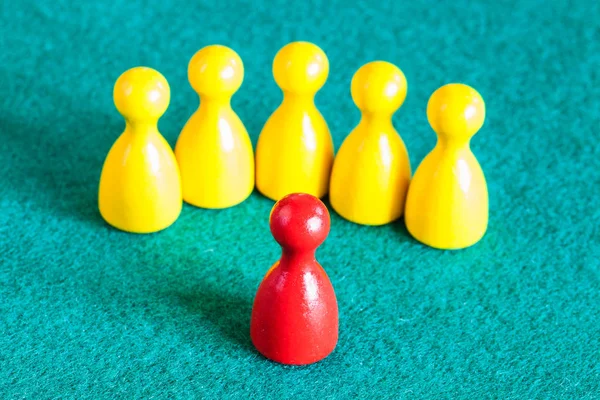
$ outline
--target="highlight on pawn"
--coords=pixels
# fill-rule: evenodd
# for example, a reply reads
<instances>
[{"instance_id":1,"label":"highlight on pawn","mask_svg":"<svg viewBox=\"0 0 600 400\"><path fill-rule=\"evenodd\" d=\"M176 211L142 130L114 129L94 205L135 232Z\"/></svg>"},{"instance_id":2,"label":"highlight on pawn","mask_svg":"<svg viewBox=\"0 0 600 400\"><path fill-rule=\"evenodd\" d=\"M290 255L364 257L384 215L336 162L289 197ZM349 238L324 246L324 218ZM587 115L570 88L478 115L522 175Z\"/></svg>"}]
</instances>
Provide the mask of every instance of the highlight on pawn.
<instances>
[{"instance_id":1,"label":"highlight on pawn","mask_svg":"<svg viewBox=\"0 0 600 400\"><path fill-rule=\"evenodd\" d=\"M470 146L470 139L484 126L485 104L477 90L465 84L449 83L435 90L424 110L438 141L412 174L404 133L396 131L391 118L402 105L408 93L407 79L396 65L378 59L358 68L349 84L350 94L361 115L335 155L333 140L327 122L315 105L314 98L329 76L329 61L324 51L313 43L300 41L287 44L275 54L272 65L273 79L282 92L281 104L271 113L261 131L254 151L246 127L231 106L230 100L241 87L244 79L244 65L238 54L227 46L213 45L202 48L190 58L187 71L190 86L199 96L199 107L184 124L173 150L157 129L158 119L166 112L170 101L170 87L164 76L154 69L140 66L126 71L117 79L113 89L115 107L125 120L125 128L112 146L103 164L98 191L98 205L101 216L113 227L131 233L152 233L168 228L178 219L184 202L199 208L221 209L235 206L247 199L255 188L266 197L276 202L291 194L302 193L321 199L328 194L332 209L343 218L357 224L374 226L388 224L403 217L408 231L416 240L432 248L454 250L473 246L484 236L488 226L488 194L485 176Z\"/></svg>"}]
</instances>

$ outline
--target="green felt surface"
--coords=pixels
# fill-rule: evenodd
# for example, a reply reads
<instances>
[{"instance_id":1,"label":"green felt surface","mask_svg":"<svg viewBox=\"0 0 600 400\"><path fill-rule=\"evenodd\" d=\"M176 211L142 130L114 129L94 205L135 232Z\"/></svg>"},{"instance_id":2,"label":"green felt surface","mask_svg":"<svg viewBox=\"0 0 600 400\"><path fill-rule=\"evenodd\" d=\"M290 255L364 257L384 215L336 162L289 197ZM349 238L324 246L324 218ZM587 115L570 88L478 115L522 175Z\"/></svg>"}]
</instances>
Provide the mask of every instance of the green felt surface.
<instances>
[{"instance_id":1,"label":"green felt surface","mask_svg":"<svg viewBox=\"0 0 600 400\"><path fill-rule=\"evenodd\" d=\"M600 398L599 340L600 273L600 3L596 1L459 1L434 4L389 1L233 2L134 1L90 2L20 0L2 2L0 32L2 59L0 66L0 393L1 399L231 398L582 399ZM335 288L340 308L340 338L335 352L323 362L307 367L285 367L266 360L255 351L248 336L252 298L265 272L280 254L267 225L272 202L256 193L239 206L219 212L185 206L179 220L167 230L153 235L132 235L107 227L97 211L97 188L103 159L125 125L112 104L112 86L122 71L143 64L160 70L171 84L172 102L158 126L171 145L199 101L187 82L187 61L202 46L218 42L236 48L245 63L247 78L232 102L255 143L261 128L282 97L271 76L271 62L278 49L291 40L310 40L320 45L330 58L331 75L316 100L332 131L336 149L360 117L348 93L352 75L363 63L380 58L397 64L408 78L408 97L393 121L409 149L413 170L436 142L424 114L428 97L440 85L459 81L476 87L487 103L487 120L471 145L485 172L490 192L490 225L485 238L473 248L454 252L438 251L419 244L409 236L402 222L377 228L356 226L332 213L332 233L317 254Z\"/></svg>"}]
</instances>

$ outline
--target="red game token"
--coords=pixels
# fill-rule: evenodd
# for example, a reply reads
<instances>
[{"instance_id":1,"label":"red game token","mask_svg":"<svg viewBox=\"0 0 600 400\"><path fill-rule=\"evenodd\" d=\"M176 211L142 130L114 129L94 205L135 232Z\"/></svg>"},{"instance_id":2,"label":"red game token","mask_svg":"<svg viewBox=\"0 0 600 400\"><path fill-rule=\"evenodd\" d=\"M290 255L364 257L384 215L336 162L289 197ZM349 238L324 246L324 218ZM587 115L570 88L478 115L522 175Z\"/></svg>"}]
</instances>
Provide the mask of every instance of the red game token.
<instances>
[{"instance_id":1,"label":"red game token","mask_svg":"<svg viewBox=\"0 0 600 400\"><path fill-rule=\"evenodd\" d=\"M300 365L314 363L328 356L336 346L338 338L338 308L335 293L327 274L315 259L316 249L326 240L330 227L330 217L326 206L317 198L310 194L289 194L277 202L271 211L270 224L272 235L282 248L282 254L280 260L274 264L267 273L258 289L253 306L251 321L251 334L252 342L260 353L272 360L283 364Z\"/></svg>"}]
</instances>

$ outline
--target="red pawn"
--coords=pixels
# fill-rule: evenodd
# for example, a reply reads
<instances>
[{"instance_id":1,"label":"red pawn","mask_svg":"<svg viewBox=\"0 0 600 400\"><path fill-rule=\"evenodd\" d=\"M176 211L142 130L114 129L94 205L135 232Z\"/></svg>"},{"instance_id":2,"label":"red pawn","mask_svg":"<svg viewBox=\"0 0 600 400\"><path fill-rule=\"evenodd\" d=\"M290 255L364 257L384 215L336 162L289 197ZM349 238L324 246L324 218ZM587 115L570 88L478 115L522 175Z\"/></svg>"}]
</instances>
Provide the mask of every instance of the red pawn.
<instances>
[{"instance_id":1,"label":"red pawn","mask_svg":"<svg viewBox=\"0 0 600 400\"><path fill-rule=\"evenodd\" d=\"M251 321L251 339L258 351L271 360L284 364L301 365L317 362L328 356L336 346L338 338L338 308L335 293L327 274L315 259L316 248L326 240L330 227L330 218L326 206L317 198L308 194L290 194L277 202L271 211L270 224L272 234L282 248L282 254L280 260L274 264L267 273L258 289L253 306Z\"/></svg>"}]
</instances>

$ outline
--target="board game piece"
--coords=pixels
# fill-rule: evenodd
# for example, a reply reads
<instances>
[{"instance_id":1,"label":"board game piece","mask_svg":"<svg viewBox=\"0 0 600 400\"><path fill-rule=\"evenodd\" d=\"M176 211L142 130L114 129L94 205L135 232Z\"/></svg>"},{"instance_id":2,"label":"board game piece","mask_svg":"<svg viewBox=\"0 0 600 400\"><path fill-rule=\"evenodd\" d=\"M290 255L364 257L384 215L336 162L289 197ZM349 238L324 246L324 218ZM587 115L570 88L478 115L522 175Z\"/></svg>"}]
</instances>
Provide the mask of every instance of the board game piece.
<instances>
[{"instance_id":1,"label":"board game piece","mask_svg":"<svg viewBox=\"0 0 600 400\"><path fill-rule=\"evenodd\" d=\"M330 217L326 206L317 198L308 194L290 194L278 201L271 211L270 226L273 236L282 248L281 259L270 268L259 287L254 302L251 319L251 339L257 350L267 358L280 363L294 365L302 365L316 362L328 356L336 346L338 338L338 307L335 293L327 274L315 259L316 248L326 240L330 227Z\"/></svg>"},{"instance_id":2,"label":"board game piece","mask_svg":"<svg viewBox=\"0 0 600 400\"><path fill-rule=\"evenodd\" d=\"M149 233L164 229L172 224L178 217L182 208L182 199L180 175L176 160L171 148L158 130L157 125L158 120L167 110L170 100L170 90L167 80L156 70L146 67L135 67L124 72L115 83L113 91L114 102L117 109L123 116L126 122L125 130L111 147L103 165L99 186L99 209L102 216L109 224L121 230L136 233Z\"/></svg>"},{"instance_id":3,"label":"board game piece","mask_svg":"<svg viewBox=\"0 0 600 400\"><path fill-rule=\"evenodd\" d=\"M175 146L175 154L180 167L184 201L198 207L215 209L231 207L244 201L254 189L255 166L252 145L245 126L230 105L231 98L241 85L244 77L244 69L242 61L235 51L222 45L211 45L199 50L191 59L188 65L188 76L190 84L200 97L200 104L198 109L189 119L182 130Z\"/></svg>"},{"instance_id":4,"label":"board game piece","mask_svg":"<svg viewBox=\"0 0 600 400\"><path fill-rule=\"evenodd\" d=\"M306 42L293 42L283 47L277 54L273 63L273 73L276 82L283 92L283 101L267 121L258 139L256 151L256 186L261 193L272 200L278 200L289 193L300 192L307 193L320 198L328 192L331 169L334 155L333 142L327 123L314 104L315 93L325 84L329 70L329 62L324 52L314 44Z\"/></svg>"},{"instance_id":5,"label":"board game piece","mask_svg":"<svg viewBox=\"0 0 600 400\"><path fill-rule=\"evenodd\" d=\"M384 61L375 61L362 66L355 74L351 83L351 94L356 105L361 111L362 116L360 122L344 141L335 158L331 177L329 198L332 206L342 217L355 223L367 225L381 225L389 223L402 216L411 174L411 168L405 144L392 125L392 116L404 102L407 91L407 85L405 77L401 70L394 65Z\"/></svg>"},{"instance_id":6,"label":"board game piece","mask_svg":"<svg viewBox=\"0 0 600 400\"><path fill-rule=\"evenodd\" d=\"M438 137L436 146L425 158L417 169L408 191L405 215L405 220L408 231L418 240L434 248L447 249L459 249L473 245L484 236L488 223L488 194L486 181L482 170L470 147L470 141L483 125L485 117L485 104L479 93L469 86L462 84L448 84L435 91L428 102L427 111L428 121Z\"/></svg>"}]
</instances>

